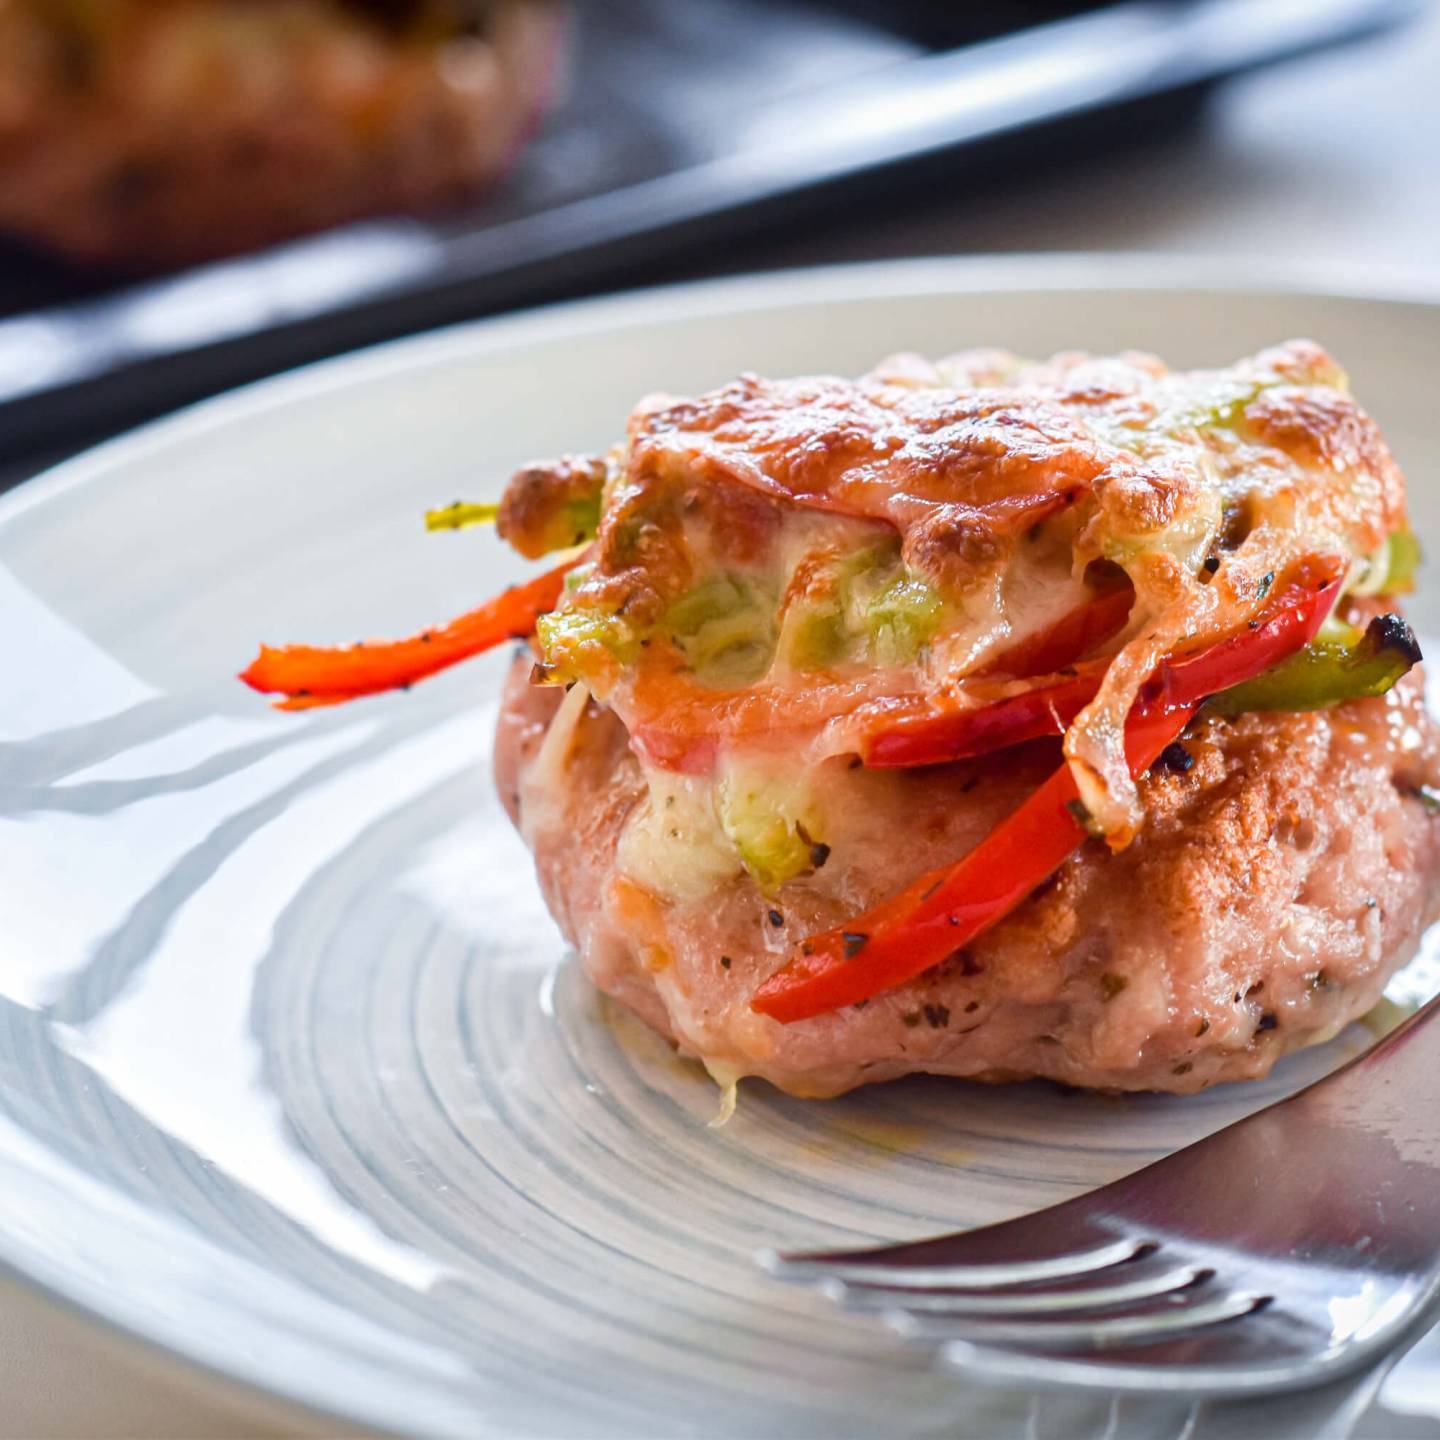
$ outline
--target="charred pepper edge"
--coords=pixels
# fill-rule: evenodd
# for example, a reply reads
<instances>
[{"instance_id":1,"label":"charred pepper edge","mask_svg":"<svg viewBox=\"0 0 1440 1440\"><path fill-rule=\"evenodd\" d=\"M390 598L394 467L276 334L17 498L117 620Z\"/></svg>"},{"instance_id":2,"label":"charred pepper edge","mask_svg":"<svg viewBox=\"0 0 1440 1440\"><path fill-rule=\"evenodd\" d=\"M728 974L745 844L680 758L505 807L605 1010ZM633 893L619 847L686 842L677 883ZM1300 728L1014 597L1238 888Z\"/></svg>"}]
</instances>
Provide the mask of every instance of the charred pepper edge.
<instances>
[{"instance_id":1,"label":"charred pepper edge","mask_svg":"<svg viewBox=\"0 0 1440 1440\"><path fill-rule=\"evenodd\" d=\"M1377 697L1386 693L1424 657L1410 624L1393 611L1374 617L1353 640L1316 641L1254 678L1218 693L1208 702L1212 711L1230 717L1251 711L1305 711L1322 709L1351 700Z\"/></svg>"}]
</instances>

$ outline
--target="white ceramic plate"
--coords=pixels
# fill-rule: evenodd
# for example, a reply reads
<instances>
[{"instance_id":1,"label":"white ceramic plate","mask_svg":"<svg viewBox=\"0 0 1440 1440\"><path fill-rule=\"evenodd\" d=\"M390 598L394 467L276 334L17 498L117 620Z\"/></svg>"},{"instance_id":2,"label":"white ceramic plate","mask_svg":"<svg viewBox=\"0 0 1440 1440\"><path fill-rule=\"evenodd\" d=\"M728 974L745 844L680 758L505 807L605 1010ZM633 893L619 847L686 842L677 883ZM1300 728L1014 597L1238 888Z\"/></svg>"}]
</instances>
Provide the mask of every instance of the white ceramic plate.
<instances>
[{"instance_id":1,"label":"white ceramic plate","mask_svg":"<svg viewBox=\"0 0 1440 1440\"><path fill-rule=\"evenodd\" d=\"M857 1243L991 1221L1111 1179L1264 1103L1354 1052L1358 1031L1249 1088L1222 1088L1187 1100L1066 1097L1043 1085L998 1090L916 1080L813 1105L747 1087L733 1123L710 1130L717 1095L704 1075L598 1003L567 958L487 778L499 658L469 665L405 695L298 717L275 714L231 678L260 640L397 633L464 609L520 572L493 536L423 534L419 512L456 495L484 497L527 457L606 445L641 392L709 387L740 370L859 372L887 351L998 343L1020 350L1154 348L1179 365L1220 362L1295 333L1314 333L1342 358L1409 469L1419 532L1440 537L1440 496L1428 481L1440 308L1304 292L1273 276L1245 283L1197 267L1128 260L906 264L749 279L567 307L391 346L240 392L94 452L0 503L0 1258L61 1296L189 1359L365 1425L469 1436L1000 1434L1035 1421L1028 1397L964 1388L872 1325L762 1276L749 1258L757 1246ZM1185 1413L1161 1402L1136 1417L1137 1433L1174 1434ZM1440 614L1433 579L1415 608L1422 623Z\"/></svg>"}]
</instances>

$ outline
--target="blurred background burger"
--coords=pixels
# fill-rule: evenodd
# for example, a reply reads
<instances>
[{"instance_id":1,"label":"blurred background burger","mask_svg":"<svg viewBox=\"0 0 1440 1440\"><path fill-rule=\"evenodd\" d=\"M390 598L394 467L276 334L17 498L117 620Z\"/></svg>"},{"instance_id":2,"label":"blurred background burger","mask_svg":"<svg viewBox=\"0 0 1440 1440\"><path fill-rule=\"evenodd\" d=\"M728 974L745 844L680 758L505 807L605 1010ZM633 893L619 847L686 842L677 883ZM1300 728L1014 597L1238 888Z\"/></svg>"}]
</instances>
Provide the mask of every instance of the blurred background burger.
<instances>
[{"instance_id":1,"label":"blurred background burger","mask_svg":"<svg viewBox=\"0 0 1440 1440\"><path fill-rule=\"evenodd\" d=\"M374 213L433 210L472 194L500 176L536 125L554 88L563 16L550 0L0 0L0 227L80 261L145 270L222 256Z\"/></svg>"}]
</instances>

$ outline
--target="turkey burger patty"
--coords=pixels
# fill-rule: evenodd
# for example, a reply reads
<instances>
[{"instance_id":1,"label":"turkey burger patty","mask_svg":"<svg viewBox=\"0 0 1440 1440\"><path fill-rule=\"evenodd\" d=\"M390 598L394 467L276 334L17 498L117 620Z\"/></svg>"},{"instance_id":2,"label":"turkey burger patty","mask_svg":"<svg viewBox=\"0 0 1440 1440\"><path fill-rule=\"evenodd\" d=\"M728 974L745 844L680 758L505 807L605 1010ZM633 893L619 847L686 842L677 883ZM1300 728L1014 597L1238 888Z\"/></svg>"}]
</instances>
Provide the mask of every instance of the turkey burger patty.
<instances>
[{"instance_id":1,"label":"turkey burger patty","mask_svg":"<svg viewBox=\"0 0 1440 1440\"><path fill-rule=\"evenodd\" d=\"M537 759L558 703L555 692L530 686L527 659L510 676L499 733L495 770L502 795L534 854L546 900L594 981L726 1081L755 1074L794 1094L819 1098L918 1071L998 1082L1043 1076L1080 1087L1188 1092L1219 1081L1260 1077L1287 1051L1327 1039L1371 1006L1437 912L1440 828L1422 785L1440 782L1440 753L1415 680L1405 679L1387 696L1314 712L1203 719L1140 783L1147 824L1120 855L1091 840L1013 914L939 966L870 1002L783 1026L749 1008L754 990L789 957L800 937L830 928L976 843L1055 767L1048 745L924 770L871 771L829 759L814 777L825 796L831 854L822 868L766 897L735 861L714 887L675 887L665 860L638 859L663 819L616 715L591 702L572 730L562 786Z\"/></svg>"},{"instance_id":2,"label":"turkey burger patty","mask_svg":"<svg viewBox=\"0 0 1440 1440\"><path fill-rule=\"evenodd\" d=\"M643 400L614 451L527 467L496 506L455 506L431 516L437 528L487 519L526 557L564 550L560 565L454 623L407 640L334 650L265 650L244 677L291 708L334 703L414 681L510 636L530 638L507 689L496 756L498 785L534 854L547 900L594 980L728 1083L756 1074L797 1095L820 1096L918 1071L1000 1081L1037 1075L1099 1088L1182 1090L1264 1074L1281 1053L1325 1038L1371 1005L1436 913L1440 739L1422 704L1415 639L1394 606L1418 565L1398 468L1334 362L1312 342L1290 342L1221 371L1173 373L1152 356L1064 354L1037 366L988 350L934 364L899 356L860 380L743 378L704 397Z\"/></svg>"}]
</instances>

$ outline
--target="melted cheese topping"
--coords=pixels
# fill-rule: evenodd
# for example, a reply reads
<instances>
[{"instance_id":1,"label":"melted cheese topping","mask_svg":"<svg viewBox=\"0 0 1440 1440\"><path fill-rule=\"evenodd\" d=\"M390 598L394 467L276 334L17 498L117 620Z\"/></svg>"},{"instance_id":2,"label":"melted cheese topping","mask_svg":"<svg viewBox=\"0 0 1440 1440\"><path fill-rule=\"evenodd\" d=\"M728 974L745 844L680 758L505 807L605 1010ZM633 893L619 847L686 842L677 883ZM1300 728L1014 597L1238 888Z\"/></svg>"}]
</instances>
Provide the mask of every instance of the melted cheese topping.
<instances>
[{"instance_id":1,"label":"melted cheese topping","mask_svg":"<svg viewBox=\"0 0 1440 1440\"><path fill-rule=\"evenodd\" d=\"M649 765L713 775L720 760L748 747L796 755L805 735L879 697L963 697L971 680L1019 642L1043 633L1093 595L1096 575L1128 580L1136 599L1100 693L1067 734L1066 750L1099 828L1123 840L1140 818L1119 737L1139 687L1165 653L1229 634L1257 612L1272 574L1315 553L1367 557L1404 525L1403 481L1376 427L1348 395L1346 378L1317 345L1297 340L1224 370L1172 374L1154 357L1062 355L1036 366L990 351L934 364L902 356L856 382L828 377L773 381L747 376L697 399L651 397L632 416L624 447L607 461L527 469L523 505L511 505L509 539L524 550L589 483L600 490L595 562L543 631L549 661L585 681L622 716ZM653 820L632 828L665 839L664 809L683 811L686 832L733 854L737 829L672 787L652 796ZM634 864L664 888L684 883L648 840L636 838ZM722 866L693 861L715 880Z\"/></svg>"},{"instance_id":2,"label":"melted cheese topping","mask_svg":"<svg viewBox=\"0 0 1440 1440\"><path fill-rule=\"evenodd\" d=\"M617 868L621 873L663 900L681 904L697 901L745 873L738 853L726 835L717 811L714 786L708 778L684 776L651 767L648 771L649 795L631 815L623 831L617 855Z\"/></svg>"}]
</instances>

